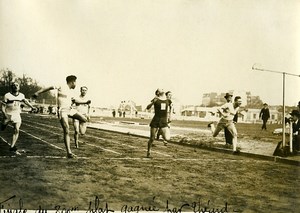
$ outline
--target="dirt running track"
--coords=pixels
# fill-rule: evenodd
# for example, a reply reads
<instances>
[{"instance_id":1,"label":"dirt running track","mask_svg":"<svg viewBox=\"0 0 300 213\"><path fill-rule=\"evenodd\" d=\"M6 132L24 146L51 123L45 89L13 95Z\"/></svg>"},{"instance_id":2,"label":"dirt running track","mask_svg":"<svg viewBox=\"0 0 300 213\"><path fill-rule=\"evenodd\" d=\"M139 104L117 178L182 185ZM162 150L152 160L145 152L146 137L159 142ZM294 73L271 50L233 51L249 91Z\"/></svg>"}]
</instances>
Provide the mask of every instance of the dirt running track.
<instances>
[{"instance_id":1,"label":"dirt running track","mask_svg":"<svg viewBox=\"0 0 300 213\"><path fill-rule=\"evenodd\" d=\"M0 200L2 208L45 209L69 209L78 209L86 211L90 208L107 210L130 212L131 208L137 206L149 209L162 211L171 210L175 212L179 210L193 212L200 212L206 208L211 211L217 209L230 212L300 212L300 189L299 178L300 170L298 166L293 166L238 156L185 147L171 144L166 147L158 141L153 149L153 159L146 159L147 139L97 130L89 129L84 137L80 138L80 148L75 150L73 140L71 141L73 152L78 155L79 159L67 159L62 136L60 125L56 117L29 115L24 114L20 135L17 146L23 152L21 156L13 156L8 150L8 143L12 131L11 127L0 133L0 166L1 170L0 181L1 187ZM15 197L3 203L3 201L15 195Z\"/></svg>"}]
</instances>

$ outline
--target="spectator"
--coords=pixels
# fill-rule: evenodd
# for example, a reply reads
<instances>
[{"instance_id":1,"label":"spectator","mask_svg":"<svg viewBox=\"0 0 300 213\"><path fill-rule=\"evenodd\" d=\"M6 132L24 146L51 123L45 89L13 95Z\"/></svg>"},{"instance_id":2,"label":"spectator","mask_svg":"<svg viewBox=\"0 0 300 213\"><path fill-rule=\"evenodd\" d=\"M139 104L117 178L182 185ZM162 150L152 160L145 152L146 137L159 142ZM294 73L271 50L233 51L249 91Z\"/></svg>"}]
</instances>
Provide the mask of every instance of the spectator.
<instances>
[{"instance_id":1,"label":"spectator","mask_svg":"<svg viewBox=\"0 0 300 213\"><path fill-rule=\"evenodd\" d=\"M263 124L261 128L263 130L267 130L267 125L266 127L267 122L270 117L270 113L269 110L268 105L269 104L265 103L264 102L263 107L260 112L259 117L263 120Z\"/></svg>"},{"instance_id":2,"label":"spectator","mask_svg":"<svg viewBox=\"0 0 300 213\"><path fill-rule=\"evenodd\" d=\"M295 153L299 153L300 149L300 112L298 110L294 110L289 114L293 117L291 117L293 133L293 152Z\"/></svg>"}]
</instances>

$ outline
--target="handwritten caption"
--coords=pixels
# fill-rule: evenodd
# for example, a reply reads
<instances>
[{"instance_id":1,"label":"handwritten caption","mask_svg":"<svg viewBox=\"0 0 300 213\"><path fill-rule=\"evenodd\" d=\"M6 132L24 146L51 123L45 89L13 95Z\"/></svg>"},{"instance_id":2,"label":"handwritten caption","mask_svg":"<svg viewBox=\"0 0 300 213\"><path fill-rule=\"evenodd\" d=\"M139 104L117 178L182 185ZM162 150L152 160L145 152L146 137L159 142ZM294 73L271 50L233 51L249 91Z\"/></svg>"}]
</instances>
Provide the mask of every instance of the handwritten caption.
<instances>
[{"instance_id":1,"label":"handwritten caption","mask_svg":"<svg viewBox=\"0 0 300 213\"><path fill-rule=\"evenodd\" d=\"M197 202L183 203L179 205L172 204L168 199L163 208L159 208L155 205L132 205L124 204L119 210L110 208L108 202L102 202L97 195L94 200L89 202L88 206L83 210L77 206L71 207L64 207L59 205L55 205L52 210L44 209L40 204L36 210L29 210L24 207L23 199L18 199L17 208L10 208L10 201L17 197L14 195L5 200L0 203L0 213L25 213L29 212L42 213L73 213L77 212L94 213L112 213L116 212L127 213L155 212L176 213L186 212L201 213L220 213L239 212L233 209L230 210L227 202L225 202L223 206L217 208L212 206L210 200L203 202L200 198ZM155 203L155 198L154 196L150 203Z\"/></svg>"}]
</instances>

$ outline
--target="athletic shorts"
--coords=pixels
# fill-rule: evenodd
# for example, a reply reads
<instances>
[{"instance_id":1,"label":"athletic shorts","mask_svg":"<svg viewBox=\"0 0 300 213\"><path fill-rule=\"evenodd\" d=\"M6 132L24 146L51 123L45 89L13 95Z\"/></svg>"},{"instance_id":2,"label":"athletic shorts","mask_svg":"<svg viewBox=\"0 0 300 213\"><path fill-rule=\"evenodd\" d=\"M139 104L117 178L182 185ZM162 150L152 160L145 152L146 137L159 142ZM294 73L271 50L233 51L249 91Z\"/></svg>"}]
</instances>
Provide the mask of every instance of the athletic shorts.
<instances>
[{"instance_id":1,"label":"athletic shorts","mask_svg":"<svg viewBox=\"0 0 300 213\"><path fill-rule=\"evenodd\" d=\"M68 118L70 116L71 112L71 108L59 108L58 114L58 118L60 119L64 118Z\"/></svg>"},{"instance_id":2,"label":"athletic shorts","mask_svg":"<svg viewBox=\"0 0 300 213\"><path fill-rule=\"evenodd\" d=\"M233 121L231 120L220 119L220 121L219 121L213 134L214 137L216 137L219 133L221 131L225 128L229 131L232 136L233 137L237 137L237 130Z\"/></svg>"},{"instance_id":3,"label":"athletic shorts","mask_svg":"<svg viewBox=\"0 0 300 213\"><path fill-rule=\"evenodd\" d=\"M168 127L167 117L158 117L154 116L150 124L150 127L153 128L163 128Z\"/></svg>"},{"instance_id":4,"label":"athletic shorts","mask_svg":"<svg viewBox=\"0 0 300 213\"><path fill-rule=\"evenodd\" d=\"M8 117L5 119L4 119L3 123L6 124L10 123L8 122L17 123L21 123L21 118L20 113L15 113L13 114L7 114Z\"/></svg>"}]
</instances>

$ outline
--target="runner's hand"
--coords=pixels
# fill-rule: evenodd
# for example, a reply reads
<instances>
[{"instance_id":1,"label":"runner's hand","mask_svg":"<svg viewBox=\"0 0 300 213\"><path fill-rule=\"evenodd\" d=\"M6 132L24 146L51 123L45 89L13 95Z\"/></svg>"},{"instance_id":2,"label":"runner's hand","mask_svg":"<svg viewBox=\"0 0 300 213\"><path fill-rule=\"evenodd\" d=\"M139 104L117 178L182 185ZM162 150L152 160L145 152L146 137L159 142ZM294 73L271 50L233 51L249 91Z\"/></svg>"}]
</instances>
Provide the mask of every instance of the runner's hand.
<instances>
[{"instance_id":1,"label":"runner's hand","mask_svg":"<svg viewBox=\"0 0 300 213\"><path fill-rule=\"evenodd\" d=\"M32 107L32 111L33 113L37 112L38 109L36 107Z\"/></svg>"}]
</instances>

